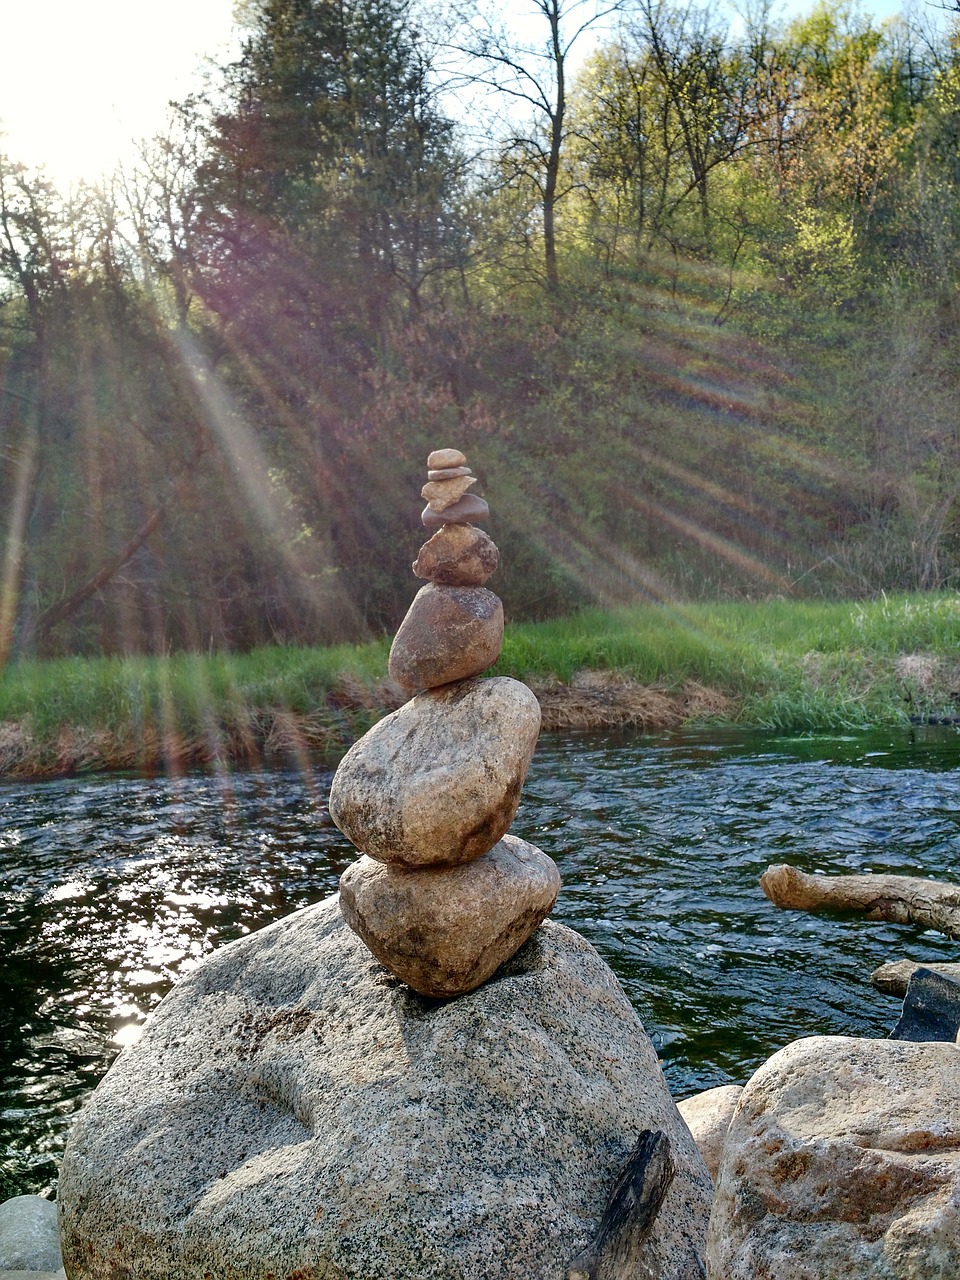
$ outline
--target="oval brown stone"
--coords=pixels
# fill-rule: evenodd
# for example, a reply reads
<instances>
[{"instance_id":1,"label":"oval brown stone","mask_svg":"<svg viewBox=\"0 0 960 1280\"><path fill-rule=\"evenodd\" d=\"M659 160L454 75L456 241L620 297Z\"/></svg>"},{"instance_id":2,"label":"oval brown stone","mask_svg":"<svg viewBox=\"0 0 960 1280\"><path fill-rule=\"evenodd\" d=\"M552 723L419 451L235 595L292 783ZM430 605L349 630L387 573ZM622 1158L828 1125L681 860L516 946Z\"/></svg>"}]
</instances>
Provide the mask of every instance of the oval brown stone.
<instances>
[{"instance_id":1,"label":"oval brown stone","mask_svg":"<svg viewBox=\"0 0 960 1280\"><path fill-rule=\"evenodd\" d=\"M412 570L416 576L438 584L458 586L479 586L486 582L498 566L499 553L495 543L484 531L469 524L447 524L437 531L420 549Z\"/></svg>"},{"instance_id":2,"label":"oval brown stone","mask_svg":"<svg viewBox=\"0 0 960 1280\"><path fill-rule=\"evenodd\" d=\"M467 493L455 503L441 512L434 511L428 504L421 514L421 521L425 528L436 529L447 523L470 523L474 521L486 519L489 515L489 507L484 499L474 494Z\"/></svg>"},{"instance_id":3,"label":"oval brown stone","mask_svg":"<svg viewBox=\"0 0 960 1280\"><path fill-rule=\"evenodd\" d=\"M385 967L425 997L452 998L477 988L520 948L552 909L562 884L557 866L544 852L516 837L506 835L482 857L461 866L411 872L384 865L364 856L344 872L340 881L340 907L347 922Z\"/></svg>"},{"instance_id":4,"label":"oval brown stone","mask_svg":"<svg viewBox=\"0 0 960 1280\"><path fill-rule=\"evenodd\" d=\"M465 455L461 451L451 448L445 448L432 451L427 457L427 469L441 469L464 466L467 460Z\"/></svg>"},{"instance_id":5,"label":"oval brown stone","mask_svg":"<svg viewBox=\"0 0 960 1280\"><path fill-rule=\"evenodd\" d=\"M502 645L504 623L502 603L494 593L482 587L461 587L429 584L418 592L394 639L388 662L389 675L406 691L411 693L436 687L481 673L496 661Z\"/></svg>"},{"instance_id":6,"label":"oval brown stone","mask_svg":"<svg viewBox=\"0 0 960 1280\"><path fill-rule=\"evenodd\" d=\"M518 808L523 784L535 747L540 725L539 703L527 686L504 676L458 682L420 694L380 721L350 748L338 767L330 790L329 813L335 824L361 851L378 861L409 868L461 864L482 856L508 831Z\"/></svg>"},{"instance_id":7,"label":"oval brown stone","mask_svg":"<svg viewBox=\"0 0 960 1280\"><path fill-rule=\"evenodd\" d=\"M463 466L439 469L428 469L427 477L429 481L433 481L456 478L462 476L470 475L471 471L469 467L465 465Z\"/></svg>"}]
</instances>

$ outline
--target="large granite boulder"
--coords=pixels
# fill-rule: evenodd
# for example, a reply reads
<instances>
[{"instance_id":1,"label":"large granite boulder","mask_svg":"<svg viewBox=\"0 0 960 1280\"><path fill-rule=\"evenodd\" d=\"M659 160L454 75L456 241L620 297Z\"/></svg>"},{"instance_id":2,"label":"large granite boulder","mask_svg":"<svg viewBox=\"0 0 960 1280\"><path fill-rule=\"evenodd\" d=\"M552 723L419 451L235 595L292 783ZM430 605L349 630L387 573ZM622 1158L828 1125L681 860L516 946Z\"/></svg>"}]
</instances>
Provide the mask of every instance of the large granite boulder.
<instances>
[{"instance_id":1,"label":"large granite boulder","mask_svg":"<svg viewBox=\"0 0 960 1280\"><path fill-rule=\"evenodd\" d=\"M142 1040L121 1055L81 1114L65 1153L59 1191L64 1258L71 1280L198 1280L205 1276L259 1280L564 1280L567 1264L594 1234L613 1180L644 1129L665 1131L678 1169L648 1241L649 1259L629 1274L688 1280L699 1275L711 1188L703 1162L668 1093L653 1048L610 970L579 934L547 922L489 984L450 1003L424 999L387 974L344 923L334 898L225 947L184 978L148 1021Z\"/></svg>"},{"instance_id":2,"label":"large granite boulder","mask_svg":"<svg viewBox=\"0 0 960 1280\"><path fill-rule=\"evenodd\" d=\"M954 1044L867 1040L841 1037L813 1037L792 1043L769 1059L745 1086L726 1137L708 1240L708 1274L712 1280L852 1280L955 1280L960 1274L960 1048Z\"/></svg>"},{"instance_id":3,"label":"large granite boulder","mask_svg":"<svg viewBox=\"0 0 960 1280\"><path fill-rule=\"evenodd\" d=\"M508 831L518 806L522 787L539 735L540 711L536 697L525 684L505 677L462 682L422 693L380 721L349 749L337 769L330 792L329 811L334 822L359 850L378 861L409 866L454 865L483 855Z\"/></svg>"}]
</instances>

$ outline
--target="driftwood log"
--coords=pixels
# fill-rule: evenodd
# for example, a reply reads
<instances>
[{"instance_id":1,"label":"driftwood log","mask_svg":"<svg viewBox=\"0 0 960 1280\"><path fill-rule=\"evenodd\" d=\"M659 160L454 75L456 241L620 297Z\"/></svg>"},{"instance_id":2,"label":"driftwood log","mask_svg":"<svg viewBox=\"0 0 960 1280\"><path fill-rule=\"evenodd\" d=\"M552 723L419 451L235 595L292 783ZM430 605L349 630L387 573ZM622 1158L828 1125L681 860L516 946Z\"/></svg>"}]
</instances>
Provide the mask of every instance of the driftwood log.
<instances>
[{"instance_id":1,"label":"driftwood log","mask_svg":"<svg viewBox=\"0 0 960 1280\"><path fill-rule=\"evenodd\" d=\"M668 1138L662 1131L645 1130L613 1185L594 1240L568 1267L567 1280L630 1280L643 1275L641 1256L644 1242L651 1229L675 1174L675 1167Z\"/></svg>"},{"instance_id":2,"label":"driftwood log","mask_svg":"<svg viewBox=\"0 0 960 1280\"><path fill-rule=\"evenodd\" d=\"M810 911L827 910L858 913L871 920L913 925L935 930L960 941L960 886L922 878L894 875L837 875L806 874L790 864L770 866L760 879L762 890L772 902L781 908Z\"/></svg>"}]
</instances>

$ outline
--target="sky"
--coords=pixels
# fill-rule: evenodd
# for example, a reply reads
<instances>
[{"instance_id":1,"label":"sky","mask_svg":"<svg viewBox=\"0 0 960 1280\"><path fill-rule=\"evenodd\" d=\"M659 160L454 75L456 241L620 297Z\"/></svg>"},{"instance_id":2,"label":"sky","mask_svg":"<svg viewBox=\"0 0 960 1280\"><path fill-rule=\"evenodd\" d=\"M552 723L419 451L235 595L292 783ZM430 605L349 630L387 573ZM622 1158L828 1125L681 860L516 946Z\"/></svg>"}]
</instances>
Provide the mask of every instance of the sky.
<instances>
[{"instance_id":1,"label":"sky","mask_svg":"<svg viewBox=\"0 0 960 1280\"><path fill-rule=\"evenodd\" d=\"M132 154L134 141L163 130L169 101L180 99L199 86L204 58L221 64L235 49L232 20L233 0L164 0L159 4L136 0L0 0L0 27L4 51L0 71L0 150L31 167L44 165L49 176L62 188L81 178L95 180ZM862 8L880 19L900 11L900 0L863 0ZM774 16L810 11L814 0L775 0ZM528 9L528 0L507 0L504 11Z\"/></svg>"},{"instance_id":2,"label":"sky","mask_svg":"<svg viewBox=\"0 0 960 1280\"><path fill-rule=\"evenodd\" d=\"M32 166L44 164L51 178L60 185L82 177L93 179L114 169L119 158L130 156L133 141L162 130L169 100L181 98L200 85L202 60L226 49L231 36L233 0L162 0L161 4L135 0L0 0L0 34L3 50L0 77L0 147L13 159Z\"/></svg>"}]
</instances>

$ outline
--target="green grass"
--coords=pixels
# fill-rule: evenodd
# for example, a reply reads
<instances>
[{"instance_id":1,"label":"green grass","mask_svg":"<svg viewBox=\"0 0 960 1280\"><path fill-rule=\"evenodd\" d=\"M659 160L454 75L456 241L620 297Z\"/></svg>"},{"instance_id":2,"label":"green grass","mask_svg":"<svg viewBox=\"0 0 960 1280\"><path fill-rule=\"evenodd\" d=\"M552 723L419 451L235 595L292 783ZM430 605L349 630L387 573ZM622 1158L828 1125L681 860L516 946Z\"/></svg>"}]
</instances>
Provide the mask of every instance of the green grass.
<instances>
[{"instance_id":1,"label":"green grass","mask_svg":"<svg viewBox=\"0 0 960 1280\"><path fill-rule=\"evenodd\" d=\"M885 597L867 602L769 602L649 606L615 612L590 611L546 623L509 626L496 672L528 680L554 678L567 682L584 669L610 670L669 691L692 679L734 698L737 722L772 729L817 731L906 722L908 715L951 715L960 712L960 601L957 593ZM233 727L253 725L279 712L310 718L342 740L361 730L378 711L378 687L386 676L387 640L373 644L319 649L266 648L243 655L177 655L166 658L68 659L12 665L0 679L0 720L27 726L36 741L49 741L65 728L115 734L128 740L172 730L183 737L229 735Z\"/></svg>"}]
</instances>

